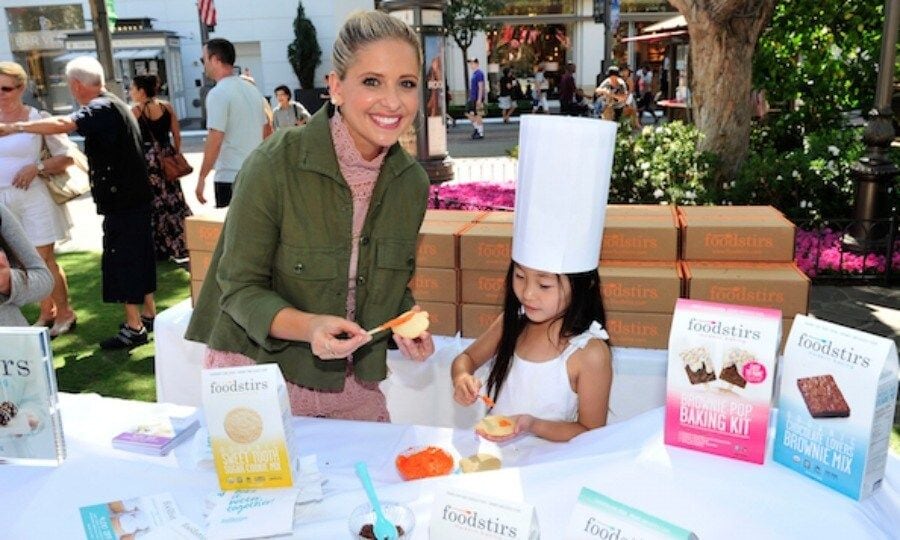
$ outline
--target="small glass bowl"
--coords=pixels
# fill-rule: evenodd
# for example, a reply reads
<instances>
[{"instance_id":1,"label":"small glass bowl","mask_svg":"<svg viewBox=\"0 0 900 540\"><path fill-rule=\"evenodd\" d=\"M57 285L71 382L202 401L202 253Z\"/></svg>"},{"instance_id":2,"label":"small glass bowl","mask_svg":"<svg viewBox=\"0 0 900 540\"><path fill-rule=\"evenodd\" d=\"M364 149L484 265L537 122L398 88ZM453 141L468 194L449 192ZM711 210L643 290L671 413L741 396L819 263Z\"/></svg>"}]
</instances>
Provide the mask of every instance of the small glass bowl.
<instances>
[{"instance_id":1,"label":"small glass bowl","mask_svg":"<svg viewBox=\"0 0 900 540\"><path fill-rule=\"evenodd\" d=\"M411 538L411 534L415 524L415 516L410 508L402 504L391 502L381 502L382 508L385 517L397 526L400 526L405 533L398 538ZM366 524L374 524L375 518L375 514L371 504L367 502L356 507L351 513L348 519L348 526L352 538L357 539L362 539L363 537L359 535L361 528Z\"/></svg>"}]
</instances>

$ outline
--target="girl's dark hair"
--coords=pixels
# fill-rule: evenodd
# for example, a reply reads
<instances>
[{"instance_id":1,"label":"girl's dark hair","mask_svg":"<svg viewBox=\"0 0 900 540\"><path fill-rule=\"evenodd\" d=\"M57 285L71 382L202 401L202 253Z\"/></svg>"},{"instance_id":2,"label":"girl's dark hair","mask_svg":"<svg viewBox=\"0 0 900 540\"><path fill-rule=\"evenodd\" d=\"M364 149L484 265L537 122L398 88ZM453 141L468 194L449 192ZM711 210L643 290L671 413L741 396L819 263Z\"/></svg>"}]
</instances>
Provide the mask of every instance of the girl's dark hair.
<instances>
[{"instance_id":1,"label":"girl's dark hair","mask_svg":"<svg viewBox=\"0 0 900 540\"><path fill-rule=\"evenodd\" d=\"M587 272L556 275L561 285L561 279L568 279L571 289L570 302L561 315L562 322L560 333L562 337L573 337L586 331L594 320L605 326L605 315L601 298L599 273L595 269ZM507 272L505 283L505 292L501 338L496 351L496 356L487 383L487 392L496 401L510 369L517 341L529 322L521 310L522 305L513 289L515 262L511 262Z\"/></svg>"},{"instance_id":2,"label":"girl's dark hair","mask_svg":"<svg viewBox=\"0 0 900 540\"><path fill-rule=\"evenodd\" d=\"M151 74L147 75L138 75L134 77L132 81L136 88L143 90L148 98L153 98L158 94L159 84L159 79L156 75Z\"/></svg>"}]
</instances>

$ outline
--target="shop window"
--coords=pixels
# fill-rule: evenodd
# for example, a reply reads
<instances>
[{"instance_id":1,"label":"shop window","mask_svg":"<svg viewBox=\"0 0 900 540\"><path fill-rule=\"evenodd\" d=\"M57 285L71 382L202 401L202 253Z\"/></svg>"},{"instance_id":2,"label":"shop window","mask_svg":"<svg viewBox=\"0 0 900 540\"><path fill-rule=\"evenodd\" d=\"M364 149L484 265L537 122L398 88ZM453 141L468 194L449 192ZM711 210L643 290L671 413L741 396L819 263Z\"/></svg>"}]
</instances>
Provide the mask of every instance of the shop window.
<instances>
[{"instance_id":1,"label":"shop window","mask_svg":"<svg viewBox=\"0 0 900 540\"><path fill-rule=\"evenodd\" d=\"M544 15L575 14L575 0L507 0L496 15L502 16L521 15L527 15L531 16Z\"/></svg>"},{"instance_id":2,"label":"shop window","mask_svg":"<svg viewBox=\"0 0 900 540\"><path fill-rule=\"evenodd\" d=\"M503 25L486 31L488 54L488 79L492 95L496 96L499 91L499 81L503 68L511 67L513 77L519 78L523 93L533 75L535 64L543 63L551 97L556 95L558 82L566 61L566 54L571 45L571 28L565 24L540 24L536 25Z\"/></svg>"}]
</instances>

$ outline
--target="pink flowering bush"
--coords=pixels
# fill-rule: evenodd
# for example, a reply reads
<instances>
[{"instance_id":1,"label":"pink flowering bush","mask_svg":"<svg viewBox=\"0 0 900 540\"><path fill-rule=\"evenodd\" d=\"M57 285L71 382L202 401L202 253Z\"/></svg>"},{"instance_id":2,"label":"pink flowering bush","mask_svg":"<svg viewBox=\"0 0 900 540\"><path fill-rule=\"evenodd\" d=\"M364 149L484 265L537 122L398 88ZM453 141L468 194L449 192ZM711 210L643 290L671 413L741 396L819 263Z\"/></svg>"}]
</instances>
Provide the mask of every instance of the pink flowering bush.
<instances>
[{"instance_id":1,"label":"pink flowering bush","mask_svg":"<svg viewBox=\"0 0 900 540\"><path fill-rule=\"evenodd\" d=\"M854 275L865 274L881 274L885 272L887 267L886 257L884 253L873 253L861 254L852 252L844 248L842 241L843 231L824 228L817 231L806 231L798 228L795 240L795 260L800 269L812 278L822 274L839 273ZM894 244L891 266L894 271L900 271L900 239Z\"/></svg>"},{"instance_id":2,"label":"pink flowering bush","mask_svg":"<svg viewBox=\"0 0 900 540\"><path fill-rule=\"evenodd\" d=\"M515 181L500 183L477 182L473 183L449 185L433 185L431 188L428 208L435 208L470 210L488 209L507 210L513 210L515 199Z\"/></svg>"}]
</instances>

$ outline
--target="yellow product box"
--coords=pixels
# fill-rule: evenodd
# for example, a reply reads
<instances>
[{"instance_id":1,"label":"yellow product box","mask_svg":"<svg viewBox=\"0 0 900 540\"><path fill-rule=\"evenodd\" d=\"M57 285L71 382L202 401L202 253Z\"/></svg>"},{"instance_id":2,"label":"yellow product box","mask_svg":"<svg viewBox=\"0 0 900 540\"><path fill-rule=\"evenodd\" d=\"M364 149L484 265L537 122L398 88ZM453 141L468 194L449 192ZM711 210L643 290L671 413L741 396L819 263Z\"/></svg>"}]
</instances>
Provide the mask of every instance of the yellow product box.
<instances>
[{"instance_id":1,"label":"yellow product box","mask_svg":"<svg viewBox=\"0 0 900 540\"><path fill-rule=\"evenodd\" d=\"M478 223L505 223L512 224L514 223L515 213L514 211L503 211L496 210L492 211L488 211L478 219Z\"/></svg>"},{"instance_id":2,"label":"yellow product box","mask_svg":"<svg viewBox=\"0 0 900 540\"><path fill-rule=\"evenodd\" d=\"M208 369L202 371L202 399L215 467L218 476L220 489L225 490L292 487L292 457L295 453L292 447L291 411L285 381L278 365L270 363L251 366Z\"/></svg>"},{"instance_id":3,"label":"yellow product box","mask_svg":"<svg viewBox=\"0 0 900 540\"><path fill-rule=\"evenodd\" d=\"M196 281L203 281L205 278L211 262L213 251L197 250L189 250L190 268L190 272L191 280Z\"/></svg>"},{"instance_id":4,"label":"yellow product box","mask_svg":"<svg viewBox=\"0 0 900 540\"><path fill-rule=\"evenodd\" d=\"M682 262L686 285L686 297L692 299L731 304L778 309L782 310L782 318L792 318L797 314L807 314L811 280L793 263L710 262L693 262Z\"/></svg>"},{"instance_id":5,"label":"yellow product box","mask_svg":"<svg viewBox=\"0 0 900 540\"><path fill-rule=\"evenodd\" d=\"M419 231L416 252L416 267L456 268L458 259L458 234L471 224L452 221L424 221Z\"/></svg>"},{"instance_id":6,"label":"yellow product box","mask_svg":"<svg viewBox=\"0 0 900 540\"><path fill-rule=\"evenodd\" d=\"M502 306L496 305L462 304L460 307L460 324L462 337L467 338L476 338L483 334L499 315L502 311Z\"/></svg>"},{"instance_id":7,"label":"yellow product box","mask_svg":"<svg viewBox=\"0 0 900 540\"><path fill-rule=\"evenodd\" d=\"M794 255L795 226L773 207L729 207L679 207L679 218L682 229L682 259L692 261L744 261L767 262L791 262Z\"/></svg>"},{"instance_id":8,"label":"yellow product box","mask_svg":"<svg viewBox=\"0 0 900 540\"><path fill-rule=\"evenodd\" d=\"M466 223L474 223L486 212L482 210L462 210L440 209L427 209L425 215L424 221L452 221Z\"/></svg>"},{"instance_id":9,"label":"yellow product box","mask_svg":"<svg viewBox=\"0 0 900 540\"><path fill-rule=\"evenodd\" d=\"M472 270L460 270L460 302L465 304L469 303L478 304L501 305L504 298L506 271Z\"/></svg>"},{"instance_id":10,"label":"yellow product box","mask_svg":"<svg viewBox=\"0 0 900 540\"><path fill-rule=\"evenodd\" d=\"M627 347L657 349L667 349L671 324L673 316L671 312L667 314L638 312L623 312L607 311L605 328L610 336L610 345L618 347Z\"/></svg>"},{"instance_id":11,"label":"yellow product box","mask_svg":"<svg viewBox=\"0 0 900 540\"><path fill-rule=\"evenodd\" d=\"M682 290L682 273L681 266L675 262L631 261L627 262L602 260L598 269L600 280L603 304L606 311L672 313Z\"/></svg>"},{"instance_id":12,"label":"yellow product box","mask_svg":"<svg viewBox=\"0 0 900 540\"><path fill-rule=\"evenodd\" d=\"M426 301L456 303L458 298L457 270L450 268L439 268L417 267L409 285L414 299L418 302Z\"/></svg>"},{"instance_id":13,"label":"yellow product box","mask_svg":"<svg viewBox=\"0 0 900 540\"><path fill-rule=\"evenodd\" d=\"M427 301L417 303L421 308L429 313L429 326L428 330L431 334L445 336L454 336L458 332L457 309L457 304L444 302L431 302Z\"/></svg>"},{"instance_id":14,"label":"yellow product box","mask_svg":"<svg viewBox=\"0 0 900 540\"><path fill-rule=\"evenodd\" d=\"M201 215L188 216L185 221L185 225L186 247L190 250L198 250L212 252L215 248L222 229L227 212L227 207L210 211Z\"/></svg>"},{"instance_id":15,"label":"yellow product box","mask_svg":"<svg viewBox=\"0 0 900 540\"><path fill-rule=\"evenodd\" d=\"M508 268L511 258L513 227L512 223L478 223L462 231L459 241L459 267L463 269L492 270L505 272Z\"/></svg>"},{"instance_id":16,"label":"yellow product box","mask_svg":"<svg viewBox=\"0 0 900 540\"><path fill-rule=\"evenodd\" d=\"M607 209L602 240L600 260L649 261L674 261L678 258L679 238L677 215L674 207L665 205L609 205Z\"/></svg>"}]
</instances>

